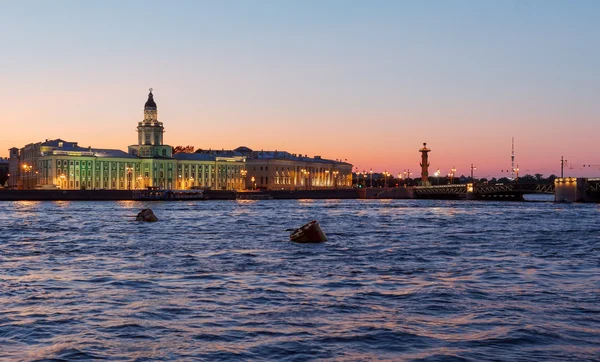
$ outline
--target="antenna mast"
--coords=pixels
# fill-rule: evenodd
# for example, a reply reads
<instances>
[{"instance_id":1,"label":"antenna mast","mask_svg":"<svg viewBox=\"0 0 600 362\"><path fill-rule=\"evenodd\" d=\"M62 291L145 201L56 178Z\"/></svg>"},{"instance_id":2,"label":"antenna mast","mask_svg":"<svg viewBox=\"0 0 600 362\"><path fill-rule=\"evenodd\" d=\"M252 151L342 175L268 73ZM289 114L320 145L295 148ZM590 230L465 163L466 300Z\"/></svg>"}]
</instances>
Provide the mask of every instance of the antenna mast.
<instances>
[{"instance_id":1,"label":"antenna mast","mask_svg":"<svg viewBox=\"0 0 600 362\"><path fill-rule=\"evenodd\" d=\"M512 146L511 163L511 179L515 180L514 179L514 175L515 169L514 161L515 157L514 152L514 137L512 137Z\"/></svg>"}]
</instances>

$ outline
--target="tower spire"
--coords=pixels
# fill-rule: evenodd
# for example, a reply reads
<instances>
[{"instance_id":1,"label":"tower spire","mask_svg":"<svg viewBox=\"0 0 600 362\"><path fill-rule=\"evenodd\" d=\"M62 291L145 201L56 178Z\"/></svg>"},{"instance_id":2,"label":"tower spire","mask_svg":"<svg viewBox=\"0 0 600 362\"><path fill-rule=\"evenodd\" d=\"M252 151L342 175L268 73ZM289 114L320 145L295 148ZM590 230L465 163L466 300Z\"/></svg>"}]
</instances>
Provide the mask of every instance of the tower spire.
<instances>
[{"instance_id":1,"label":"tower spire","mask_svg":"<svg viewBox=\"0 0 600 362\"><path fill-rule=\"evenodd\" d=\"M148 100L146 102L144 106L144 111L151 110L157 111L157 106L154 100L152 91L154 90L151 88L149 88Z\"/></svg>"}]
</instances>

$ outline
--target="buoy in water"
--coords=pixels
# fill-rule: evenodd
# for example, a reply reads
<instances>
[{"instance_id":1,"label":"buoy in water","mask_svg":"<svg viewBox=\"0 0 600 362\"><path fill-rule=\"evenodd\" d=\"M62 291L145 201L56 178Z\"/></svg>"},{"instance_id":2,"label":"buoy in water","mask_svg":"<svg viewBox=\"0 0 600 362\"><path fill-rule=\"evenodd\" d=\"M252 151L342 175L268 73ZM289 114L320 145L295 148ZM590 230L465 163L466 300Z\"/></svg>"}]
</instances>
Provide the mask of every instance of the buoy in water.
<instances>
[{"instance_id":1,"label":"buoy in water","mask_svg":"<svg viewBox=\"0 0 600 362\"><path fill-rule=\"evenodd\" d=\"M290 240L295 242L306 243L315 243L327 241L327 237L320 227L319 223L315 220L313 220L299 228L294 231L290 236Z\"/></svg>"},{"instance_id":2,"label":"buoy in water","mask_svg":"<svg viewBox=\"0 0 600 362\"><path fill-rule=\"evenodd\" d=\"M152 210L150 209L143 209L138 213L136 217L136 221L156 222L158 219L154 214Z\"/></svg>"}]
</instances>

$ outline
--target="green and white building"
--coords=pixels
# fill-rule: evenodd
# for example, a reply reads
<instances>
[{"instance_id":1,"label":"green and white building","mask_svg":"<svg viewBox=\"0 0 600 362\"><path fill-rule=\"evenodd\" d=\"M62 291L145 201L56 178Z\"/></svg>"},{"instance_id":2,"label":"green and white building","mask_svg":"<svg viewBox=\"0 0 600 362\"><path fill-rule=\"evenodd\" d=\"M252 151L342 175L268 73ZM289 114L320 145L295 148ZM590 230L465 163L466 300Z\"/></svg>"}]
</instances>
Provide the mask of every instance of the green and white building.
<instances>
[{"instance_id":1,"label":"green and white building","mask_svg":"<svg viewBox=\"0 0 600 362\"><path fill-rule=\"evenodd\" d=\"M202 187L231 190L244 188L245 156L201 153L188 154L184 153L173 155L173 146L163 144L164 125L158 120L157 107L151 89L144 107L144 119L138 123L137 129L138 135L137 144L128 147L128 153L120 150L79 147L78 142L70 142L59 139L30 144L20 149L12 147L9 151L9 187L28 189L38 188L85 189L114 189L118 190L154 187L165 189L188 189L194 187Z\"/></svg>"}]
</instances>

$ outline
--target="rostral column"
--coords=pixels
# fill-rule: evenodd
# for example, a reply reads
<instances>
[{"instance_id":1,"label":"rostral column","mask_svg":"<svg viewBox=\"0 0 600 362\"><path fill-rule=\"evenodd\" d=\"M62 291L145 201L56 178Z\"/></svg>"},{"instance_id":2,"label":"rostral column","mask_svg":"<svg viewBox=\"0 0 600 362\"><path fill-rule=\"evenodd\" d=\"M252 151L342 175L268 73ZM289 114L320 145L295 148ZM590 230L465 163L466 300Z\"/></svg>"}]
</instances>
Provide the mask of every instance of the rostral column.
<instances>
[{"instance_id":1,"label":"rostral column","mask_svg":"<svg viewBox=\"0 0 600 362\"><path fill-rule=\"evenodd\" d=\"M428 158L428 154L431 150L430 149L426 147L426 143L423 143L423 147L418 151L422 153L420 166L422 167L421 174L422 186L427 186L429 185L428 176L428 168L430 164L429 165Z\"/></svg>"}]
</instances>

